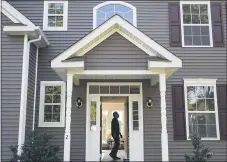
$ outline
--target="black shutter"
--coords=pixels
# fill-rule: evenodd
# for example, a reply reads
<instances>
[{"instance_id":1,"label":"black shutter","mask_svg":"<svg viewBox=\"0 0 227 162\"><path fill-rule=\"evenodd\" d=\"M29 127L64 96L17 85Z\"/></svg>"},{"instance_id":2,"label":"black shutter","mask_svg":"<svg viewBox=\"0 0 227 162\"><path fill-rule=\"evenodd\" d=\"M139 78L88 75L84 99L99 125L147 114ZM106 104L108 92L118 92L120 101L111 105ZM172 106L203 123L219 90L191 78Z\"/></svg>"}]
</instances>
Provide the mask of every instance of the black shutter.
<instances>
[{"instance_id":1,"label":"black shutter","mask_svg":"<svg viewBox=\"0 0 227 162\"><path fill-rule=\"evenodd\" d=\"M226 102L227 98L227 85L217 85L217 100L218 104L219 120L220 136L221 140L226 140L227 138L227 100Z\"/></svg>"},{"instance_id":2,"label":"black shutter","mask_svg":"<svg viewBox=\"0 0 227 162\"><path fill-rule=\"evenodd\" d=\"M221 3L215 2L211 2L211 10L212 24L213 40L213 46L216 47L224 47L224 36L223 31L222 16Z\"/></svg>"},{"instance_id":3,"label":"black shutter","mask_svg":"<svg viewBox=\"0 0 227 162\"><path fill-rule=\"evenodd\" d=\"M170 46L175 47L181 47L181 30L180 7L180 3L178 2L172 2L170 3L169 4L169 29L170 35L168 36L170 36L169 40L170 42Z\"/></svg>"},{"instance_id":4,"label":"black shutter","mask_svg":"<svg viewBox=\"0 0 227 162\"><path fill-rule=\"evenodd\" d=\"M174 140L185 140L186 138L186 129L185 116L185 112L184 95L184 85L172 85L172 103L173 115L174 133Z\"/></svg>"}]
</instances>

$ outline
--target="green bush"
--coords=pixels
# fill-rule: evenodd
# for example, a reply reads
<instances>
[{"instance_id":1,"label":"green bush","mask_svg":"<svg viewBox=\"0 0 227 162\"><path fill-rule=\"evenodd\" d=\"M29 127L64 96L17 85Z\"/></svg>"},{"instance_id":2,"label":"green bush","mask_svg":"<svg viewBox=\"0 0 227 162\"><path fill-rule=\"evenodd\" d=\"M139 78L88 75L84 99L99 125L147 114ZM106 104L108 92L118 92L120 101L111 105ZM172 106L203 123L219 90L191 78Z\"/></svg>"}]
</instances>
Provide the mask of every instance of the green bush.
<instances>
[{"instance_id":1,"label":"green bush","mask_svg":"<svg viewBox=\"0 0 227 162\"><path fill-rule=\"evenodd\" d=\"M18 156L17 154L18 148L17 144L16 146L11 146L10 149L12 152L13 156L10 160L10 162L15 162L19 161L24 162L45 161L60 161L57 156L56 154L59 152L60 148L60 147L52 145L50 142L50 141L52 138L52 136L44 133L40 134L36 132L31 132L28 138L22 147L22 152L21 156Z\"/></svg>"},{"instance_id":2,"label":"green bush","mask_svg":"<svg viewBox=\"0 0 227 162\"><path fill-rule=\"evenodd\" d=\"M201 137L199 135L195 134L191 136L190 137L191 141L192 139L193 150L193 154L195 154L191 156L187 155L184 156L186 161L187 162L205 162L209 159L211 158L213 153L211 152L210 148L208 148L204 147L204 146L201 142Z\"/></svg>"}]
</instances>

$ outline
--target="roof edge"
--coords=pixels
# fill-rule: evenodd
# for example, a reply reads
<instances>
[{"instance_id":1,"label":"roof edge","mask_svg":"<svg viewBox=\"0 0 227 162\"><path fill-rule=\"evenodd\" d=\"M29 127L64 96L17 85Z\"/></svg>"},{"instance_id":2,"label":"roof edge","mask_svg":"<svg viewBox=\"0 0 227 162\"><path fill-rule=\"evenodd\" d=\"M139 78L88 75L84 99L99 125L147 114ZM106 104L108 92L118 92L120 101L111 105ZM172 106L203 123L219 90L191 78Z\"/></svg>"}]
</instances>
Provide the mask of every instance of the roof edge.
<instances>
[{"instance_id":1,"label":"roof edge","mask_svg":"<svg viewBox=\"0 0 227 162\"><path fill-rule=\"evenodd\" d=\"M12 21L15 23L19 23L30 26L35 26L31 21L20 12L16 9L9 3L6 1L2 1L1 5L2 9L2 13Z\"/></svg>"},{"instance_id":2,"label":"roof edge","mask_svg":"<svg viewBox=\"0 0 227 162\"><path fill-rule=\"evenodd\" d=\"M75 43L58 55L51 60L52 63L57 63L61 64L63 60L65 60L84 47L89 43L95 40L96 38L99 39L99 40L92 44L89 48L93 49L92 48L107 38L114 33L117 32L130 41L138 47L147 53L148 55L153 56L152 50L147 52L147 48L144 48L142 44L139 43L128 35L132 34L136 39L138 39L145 43L144 44L148 46L158 53L171 62L177 63L180 66L182 66L182 60L176 56L174 54L158 43L156 42L127 21L118 15L114 15L114 16L98 27L92 31ZM91 50L87 48L83 51L81 55L77 56L82 56L86 51L87 50ZM107 33L102 37L98 38L98 37L104 33L105 32Z\"/></svg>"},{"instance_id":3,"label":"roof edge","mask_svg":"<svg viewBox=\"0 0 227 162\"><path fill-rule=\"evenodd\" d=\"M41 34L42 38L38 43L36 43L37 48L38 47L42 47L40 48L48 46L50 44L42 30L41 30L39 26L27 26L21 25L23 26L4 26L3 28L3 32L7 34L8 35L23 35L28 34L29 38L32 39L37 39Z\"/></svg>"}]
</instances>

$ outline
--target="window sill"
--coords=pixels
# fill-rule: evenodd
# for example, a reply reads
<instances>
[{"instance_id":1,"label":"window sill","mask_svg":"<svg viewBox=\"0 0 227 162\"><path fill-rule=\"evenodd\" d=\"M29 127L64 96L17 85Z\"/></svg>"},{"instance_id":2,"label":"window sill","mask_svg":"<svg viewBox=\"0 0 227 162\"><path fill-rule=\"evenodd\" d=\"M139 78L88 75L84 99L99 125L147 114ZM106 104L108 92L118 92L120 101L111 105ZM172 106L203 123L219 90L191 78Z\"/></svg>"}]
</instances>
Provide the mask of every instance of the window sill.
<instances>
[{"instance_id":1,"label":"window sill","mask_svg":"<svg viewBox=\"0 0 227 162\"><path fill-rule=\"evenodd\" d=\"M182 46L183 48L187 48L187 47L191 48L195 47L193 48L212 48L214 46Z\"/></svg>"},{"instance_id":2,"label":"window sill","mask_svg":"<svg viewBox=\"0 0 227 162\"><path fill-rule=\"evenodd\" d=\"M67 27L43 27L43 31L67 31Z\"/></svg>"},{"instance_id":3,"label":"window sill","mask_svg":"<svg viewBox=\"0 0 227 162\"><path fill-rule=\"evenodd\" d=\"M65 126L64 122L43 122L39 123L38 127L65 127Z\"/></svg>"},{"instance_id":4,"label":"window sill","mask_svg":"<svg viewBox=\"0 0 227 162\"><path fill-rule=\"evenodd\" d=\"M219 141L221 139L219 138L201 138L201 141ZM188 138L187 140L190 141L192 140Z\"/></svg>"}]
</instances>

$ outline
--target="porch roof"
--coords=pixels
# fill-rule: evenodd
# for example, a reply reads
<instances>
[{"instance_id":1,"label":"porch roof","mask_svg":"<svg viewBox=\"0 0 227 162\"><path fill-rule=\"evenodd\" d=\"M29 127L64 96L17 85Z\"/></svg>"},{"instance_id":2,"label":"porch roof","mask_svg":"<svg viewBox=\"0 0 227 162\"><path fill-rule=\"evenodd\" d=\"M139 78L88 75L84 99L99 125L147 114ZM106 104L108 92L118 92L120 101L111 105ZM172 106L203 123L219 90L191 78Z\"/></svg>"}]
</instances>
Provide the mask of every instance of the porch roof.
<instances>
[{"instance_id":1,"label":"porch roof","mask_svg":"<svg viewBox=\"0 0 227 162\"><path fill-rule=\"evenodd\" d=\"M115 14L114 16L98 27L92 31L84 37L51 60L51 67L63 78L68 70L76 70L76 74L86 75L87 73L84 66L85 62L84 55L99 44L115 33L118 33L136 46L147 54L149 56L147 57L148 65L147 72L151 74L151 72L160 71L167 71L169 77L174 71L183 66L182 65L182 60L180 59L168 50L162 46L146 35L137 28L121 17ZM134 73L132 69L131 75Z\"/></svg>"}]
</instances>

